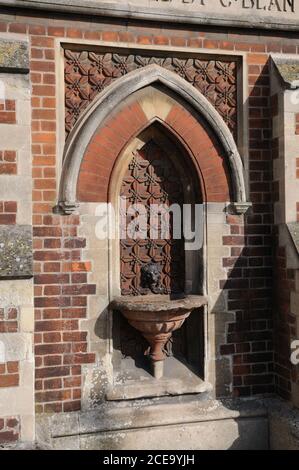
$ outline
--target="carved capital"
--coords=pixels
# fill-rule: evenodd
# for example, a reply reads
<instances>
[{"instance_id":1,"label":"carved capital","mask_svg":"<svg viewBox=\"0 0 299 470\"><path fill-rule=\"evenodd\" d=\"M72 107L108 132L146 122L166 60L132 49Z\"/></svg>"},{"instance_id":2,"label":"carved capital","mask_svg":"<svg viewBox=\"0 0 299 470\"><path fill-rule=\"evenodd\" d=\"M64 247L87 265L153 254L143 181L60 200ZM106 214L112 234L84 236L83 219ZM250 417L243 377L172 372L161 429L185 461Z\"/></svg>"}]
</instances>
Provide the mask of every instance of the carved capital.
<instances>
[{"instance_id":1,"label":"carved capital","mask_svg":"<svg viewBox=\"0 0 299 470\"><path fill-rule=\"evenodd\" d=\"M53 213L67 216L73 214L77 209L79 205L78 203L74 202L64 201L60 201L53 209Z\"/></svg>"}]
</instances>

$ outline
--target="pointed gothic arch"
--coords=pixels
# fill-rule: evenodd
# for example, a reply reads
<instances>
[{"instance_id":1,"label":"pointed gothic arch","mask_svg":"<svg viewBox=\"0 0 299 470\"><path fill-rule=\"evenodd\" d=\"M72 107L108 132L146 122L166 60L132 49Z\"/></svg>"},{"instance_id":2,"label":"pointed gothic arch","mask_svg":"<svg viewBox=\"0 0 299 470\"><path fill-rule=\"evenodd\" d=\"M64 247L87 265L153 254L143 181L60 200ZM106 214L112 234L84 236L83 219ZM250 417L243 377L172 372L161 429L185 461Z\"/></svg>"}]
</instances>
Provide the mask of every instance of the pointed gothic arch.
<instances>
[{"instance_id":1,"label":"pointed gothic arch","mask_svg":"<svg viewBox=\"0 0 299 470\"><path fill-rule=\"evenodd\" d=\"M201 117L210 127L223 148L232 183L233 202L238 212L244 212L248 207L244 180L242 160L232 135L225 122L209 101L197 90L182 78L174 73L154 64L132 72L111 84L94 100L77 122L69 137L65 147L59 197L59 204L65 213L71 213L77 205L77 186L81 165L87 148L96 133L117 107L133 94L146 87L156 84L162 85L178 96Z\"/></svg>"}]
</instances>

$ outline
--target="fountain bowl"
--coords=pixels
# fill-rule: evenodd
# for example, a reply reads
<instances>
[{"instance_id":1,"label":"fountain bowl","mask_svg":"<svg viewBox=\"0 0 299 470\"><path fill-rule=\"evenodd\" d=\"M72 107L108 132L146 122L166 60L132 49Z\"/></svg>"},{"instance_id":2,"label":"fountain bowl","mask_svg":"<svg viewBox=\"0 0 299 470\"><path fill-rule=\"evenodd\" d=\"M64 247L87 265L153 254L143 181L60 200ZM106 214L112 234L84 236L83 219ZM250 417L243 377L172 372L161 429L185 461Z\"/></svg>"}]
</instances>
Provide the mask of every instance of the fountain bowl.
<instances>
[{"instance_id":1,"label":"fountain bowl","mask_svg":"<svg viewBox=\"0 0 299 470\"><path fill-rule=\"evenodd\" d=\"M151 346L150 355L152 361L154 376L160 379L163 375L163 362L166 357L164 351L164 347L171 337L173 332L180 329L193 310L197 309L207 304L207 297L196 295L169 295L152 294L141 296L122 296L115 299L111 304L111 309L120 311L127 320L129 324L140 332Z\"/></svg>"}]
</instances>

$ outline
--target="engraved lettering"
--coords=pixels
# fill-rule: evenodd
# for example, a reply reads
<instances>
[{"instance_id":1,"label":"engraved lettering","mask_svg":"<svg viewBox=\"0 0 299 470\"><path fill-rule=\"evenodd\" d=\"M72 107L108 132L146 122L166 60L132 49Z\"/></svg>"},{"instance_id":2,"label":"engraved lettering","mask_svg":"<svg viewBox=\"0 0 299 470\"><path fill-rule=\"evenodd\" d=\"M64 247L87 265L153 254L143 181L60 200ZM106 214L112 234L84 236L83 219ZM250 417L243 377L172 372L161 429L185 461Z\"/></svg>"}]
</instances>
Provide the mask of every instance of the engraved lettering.
<instances>
[{"instance_id":1,"label":"engraved lettering","mask_svg":"<svg viewBox=\"0 0 299 470\"><path fill-rule=\"evenodd\" d=\"M230 7L232 3L231 0L220 0L221 5L224 7Z\"/></svg>"},{"instance_id":2,"label":"engraved lettering","mask_svg":"<svg viewBox=\"0 0 299 470\"><path fill-rule=\"evenodd\" d=\"M276 10L277 11L281 11L281 10L278 0L271 0L268 9L270 11Z\"/></svg>"},{"instance_id":3,"label":"engraved lettering","mask_svg":"<svg viewBox=\"0 0 299 470\"><path fill-rule=\"evenodd\" d=\"M242 8L247 9L252 9L254 6L254 0L243 0L242 7Z\"/></svg>"},{"instance_id":4,"label":"engraved lettering","mask_svg":"<svg viewBox=\"0 0 299 470\"><path fill-rule=\"evenodd\" d=\"M235 6L239 8L253 10L257 12L267 12L265 11L280 13L295 13L295 0L213 0L211 1L212 5L205 0L149 0L161 4L172 3L173 7L181 5L182 8L184 4L192 4L195 10L197 7L201 7L212 8L217 6L216 3L218 1L221 8L228 9L233 13Z\"/></svg>"},{"instance_id":5,"label":"engraved lettering","mask_svg":"<svg viewBox=\"0 0 299 470\"><path fill-rule=\"evenodd\" d=\"M260 3L261 0L257 0L257 2L256 6L257 10L266 10L266 6L264 5L263 7Z\"/></svg>"},{"instance_id":6,"label":"engraved lettering","mask_svg":"<svg viewBox=\"0 0 299 470\"><path fill-rule=\"evenodd\" d=\"M294 0L284 0L284 11L287 12L289 10L294 13L295 9L294 11Z\"/></svg>"}]
</instances>

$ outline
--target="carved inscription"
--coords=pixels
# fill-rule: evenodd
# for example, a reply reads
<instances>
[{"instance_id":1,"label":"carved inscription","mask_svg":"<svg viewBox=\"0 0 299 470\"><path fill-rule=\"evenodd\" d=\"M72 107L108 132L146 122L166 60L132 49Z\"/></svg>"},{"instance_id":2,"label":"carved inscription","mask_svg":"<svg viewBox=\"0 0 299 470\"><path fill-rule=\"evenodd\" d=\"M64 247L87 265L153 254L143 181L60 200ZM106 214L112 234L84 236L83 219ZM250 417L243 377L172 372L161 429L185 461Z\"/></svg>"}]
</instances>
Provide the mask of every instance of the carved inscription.
<instances>
[{"instance_id":1,"label":"carved inscription","mask_svg":"<svg viewBox=\"0 0 299 470\"><path fill-rule=\"evenodd\" d=\"M276 12L295 13L295 0L218 0L218 6L216 1L216 6L222 7L228 9L228 8L233 10L237 8L240 9L261 11L270 12ZM191 4L195 5L199 7L211 7L211 0L150 0L153 2L162 4L169 3L173 3L174 5L185 4Z\"/></svg>"}]
</instances>

